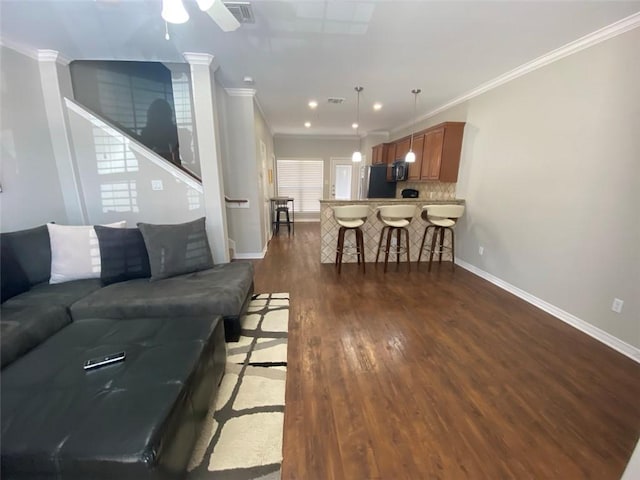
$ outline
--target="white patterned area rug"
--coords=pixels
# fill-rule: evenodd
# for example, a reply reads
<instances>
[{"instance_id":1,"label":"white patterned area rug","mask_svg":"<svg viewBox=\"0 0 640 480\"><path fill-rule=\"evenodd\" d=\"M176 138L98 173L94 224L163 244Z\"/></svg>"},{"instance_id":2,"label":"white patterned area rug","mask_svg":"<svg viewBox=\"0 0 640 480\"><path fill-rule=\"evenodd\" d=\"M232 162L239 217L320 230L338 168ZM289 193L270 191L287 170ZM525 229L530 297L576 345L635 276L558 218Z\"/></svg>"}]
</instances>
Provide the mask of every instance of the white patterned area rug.
<instances>
[{"instance_id":1,"label":"white patterned area rug","mask_svg":"<svg viewBox=\"0 0 640 480\"><path fill-rule=\"evenodd\" d=\"M228 343L226 371L213 404L210 409L200 438L196 443L188 469L187 480L279 480L282 457L282 447L287 357L287 342L289 303L289 293L256 294L249 305L247 315L241 320L242 334L238 343Z\"/></svg>"}]
</instances>

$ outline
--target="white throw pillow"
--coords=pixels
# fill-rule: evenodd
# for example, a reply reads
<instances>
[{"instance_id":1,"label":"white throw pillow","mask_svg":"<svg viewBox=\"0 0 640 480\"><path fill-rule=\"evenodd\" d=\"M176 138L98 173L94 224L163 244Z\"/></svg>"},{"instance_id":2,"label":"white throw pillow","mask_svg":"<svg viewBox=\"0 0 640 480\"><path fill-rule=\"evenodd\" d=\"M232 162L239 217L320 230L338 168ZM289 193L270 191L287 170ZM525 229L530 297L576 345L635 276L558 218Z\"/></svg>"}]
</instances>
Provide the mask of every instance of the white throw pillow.
<instances>
[{"instance_id":1,"label":"white throw pillow","mask_svg":"<svg viewBox=\"0 0 640 480\"><path fill-rule=\"evenodd\" d=\"M47 224L50 239L51 251L51 269L50 284L57 284L75 280L91 278L100 278L101 272L101 259L98 239L93 226L72 226L52 224ZM106 227L124 228L127 221L123 221L105 225Z\"/></svg>"}]
</instances>

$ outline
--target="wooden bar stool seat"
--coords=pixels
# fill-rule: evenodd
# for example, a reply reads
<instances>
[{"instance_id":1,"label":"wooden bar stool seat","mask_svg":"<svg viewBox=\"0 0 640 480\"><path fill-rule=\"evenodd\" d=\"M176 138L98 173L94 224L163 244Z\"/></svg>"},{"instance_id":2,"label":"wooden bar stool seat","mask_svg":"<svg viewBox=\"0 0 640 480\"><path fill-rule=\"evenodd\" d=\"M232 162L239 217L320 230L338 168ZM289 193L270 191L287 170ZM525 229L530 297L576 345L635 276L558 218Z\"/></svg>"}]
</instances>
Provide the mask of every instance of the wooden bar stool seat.
<instances>
[{"instance_id":1,"label":"wooden bar stool seat","mask_svg":"<svg viewBox=\"0 0 640 480\"><path fill-rule=\"evenodd\" d=\"M425 250L425 243L429 229L432 229L431 245L426 250L429 255L429 262L428 271L431 271L434 253L439 255L438 262L442 262L443 253L451 252L452 270L455 270L455 236L453 228L464 212L464 205L452 205L427 205L422 208L421 216L427 223L423 236L417 262L419 266L422 254ZM450 232L451 243L451 247L447 247L444 243L446 230Z\"/></svg>"},{"instance_id":2,"label":"wooden bar stool seat","mask_svg":"<svg viewBox=\"0 0 640 480\"><path fill-rule=\"evenodd\" d=\"M362 263L364 273L366 269L365 265L364 246L363 233L361 228L366 221L368 215L369 209L368 205L345 205L343 206L334 206L333 211L336 222L340 225L337 244L335 264L338 269L338 273L340 273L344 253L357 255L357 260L358 264ZM355 232L355 246L349 245L345 246L345 234L349 229Z\"/></svg>"},{"instance_id":3,"label":"wooden bar stool seat","mask_svg":"<svg viewBox=\"0 0 640 480\"><path fill-rule=\"evenodd\" d=\"M343 206L337 206L333 207L334 218L340 227L339 229L335 263L338 269L338 273L340 273L344 253L357 255L357 260L358 264L362 263L363 269L363 274L366 270L365 263L363 233L361 228L366 221L368 215L369 209L368 205L345 205ZM355 237L355 246L351 245L345 245L345 233L349 230L354 231Z\"/></svg>"},{"instance_id":4,"label":"wooden bar stool seat","mask_svg":"<svg viewBox=\"0 0 640 480\"><path fill-rule=\"evenodd\" d=\"M416 209L415 205L387 205L378 207L377 215L380 221L384 224L380 236L376 258L377 264L381 251L385 251L385 258L384 271L386 274L389 255L390 252L396 253L396 263L399 264L401 254L406 253L409 271L410 269L410 259L409 232L407 227L413 219ZM396 244L392 247L391 242L394 232L396 233ZM401 247L402 233L404 233L405 239L405 247ZM386 234L386 242L383 250L383 240Z\"/></svg>"}]
</instances>

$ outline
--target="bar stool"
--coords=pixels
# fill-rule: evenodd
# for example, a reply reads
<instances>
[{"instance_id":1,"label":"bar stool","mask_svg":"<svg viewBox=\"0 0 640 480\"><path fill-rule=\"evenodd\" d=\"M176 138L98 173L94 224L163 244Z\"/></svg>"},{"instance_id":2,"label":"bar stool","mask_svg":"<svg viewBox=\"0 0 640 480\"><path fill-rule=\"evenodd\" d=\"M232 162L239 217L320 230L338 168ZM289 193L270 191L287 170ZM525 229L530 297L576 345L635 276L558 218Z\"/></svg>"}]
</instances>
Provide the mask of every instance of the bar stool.
<instances>
[{"instance_id":1,"label":"bar stool","mask_svg":"<svg viewBox=\"0 0 640 480\"><path fill-rule=\"evenodd\" d=\"M386 240L384 273L386 274L389 254L391 250L391 240L394 232L397 232L397 238L395 247L396 261L399 265L401 253L405 252L407 256L408 268L410 269L409 231L406 227L411 223L416 209L416 205L387 205L378 207L377 217L384 223L380 236L376 259L377 264L382 247L383 238L386 232ZM405 248L401 248L401 242L402 232L405 232Z\"/></svg>"},{"instance_id":2,"label":"bar stool","mask_svg":"<svg viewBox=\"0 0 640 480\"><path fill-rule=\"evenodd\" d=\"M279 233L280 225L282 223L286 223L288 230L288 234L291 235L291 225L292 225L289 213L289 209L288 205L289 199L275 199L275 233L277 234ZM286 216L286 222L281 222L281 216L283 212Z\"/></svg>"},{"instance_id":3,"label":"bar stool","mask_svg":"<svg viewBox=\"0 0 640 480\"><path fill-rule=\"evenodd\" d=\"M336 251L336 255L335 264L338 268L338 273L340 275L343 255L345 251L354 250L357 255L357 261L359 265L362 260L363 274L365 271L364 243L361 226L366 222L369 210L369 205L346 205L344 206L336 206L332 207L335 220L340 226ZM355 247L345 247L344 243L345 233L349 230L354 230L356 243Z\"/></svg>"},{"instance_id":4,"label":"bar stool","mask_svg":"<svg viewBox=\"0 0 640 480\"><path fill-rule=\"evenodd\" d=\"M439 264L442 260L442 256L445 251L451 252L452 260L452 270L455 270L455 237L453 228L458 220L463 214L465 209L464 205L452 205L427 205L422 208L421 216L427 223L422 240L419 254L417 262L419 266L429 228L433 228L431 246L427 250L429 253L429 264L428 271L431 270L434 252L439 254ZM446 230L450 232L451 240L451 247L444 247L444 238ZM438 241L439 236L439 246L436 248Z\"/></svg>"}]
</instances>

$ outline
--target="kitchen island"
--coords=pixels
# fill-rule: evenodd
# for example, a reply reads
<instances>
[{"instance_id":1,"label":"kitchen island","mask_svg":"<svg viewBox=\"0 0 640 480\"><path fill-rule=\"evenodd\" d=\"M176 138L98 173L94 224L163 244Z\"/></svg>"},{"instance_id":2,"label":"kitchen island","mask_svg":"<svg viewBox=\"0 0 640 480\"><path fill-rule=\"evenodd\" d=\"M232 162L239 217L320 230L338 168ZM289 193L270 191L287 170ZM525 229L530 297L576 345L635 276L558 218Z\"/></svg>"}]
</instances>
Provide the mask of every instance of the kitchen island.
<instances>
[{"instance_id":1,"label":"kitchen island","mask_svg":"<svg viewBox=\"0 0 640 480\"><path fill-rule=\"evenodd\" d=\"M377 217L377 207L382 205L401 204L416 204L414 219L408 227L410 242L410 260L413 262L417 261L423 234L427 224L421 217L422 207L426 205L443 204L465 204L464 199L433 200L422 198L382 198L380 199L346 200L320 200L321 208L321 236L320 259L321 263L334 263L339 227L333 215L332 206L359 204L370 205L368 219L362 227L365 247L365 259L367 263L375 261L381 231L383 224ZM352 263L356 261L355 255L348 255L344 254L343 263ZM345 240L349 242L354 242L354 233L347 233ZM442 260L451 260L450 254L444 254ZM450 245L449 234L446 236L445 247ZM431 230L427 242L431 240ZM384 257L382 253L381 257L384 262ZM407 258L403 254L402 259Z\"/></svg>"}]
</instances>

